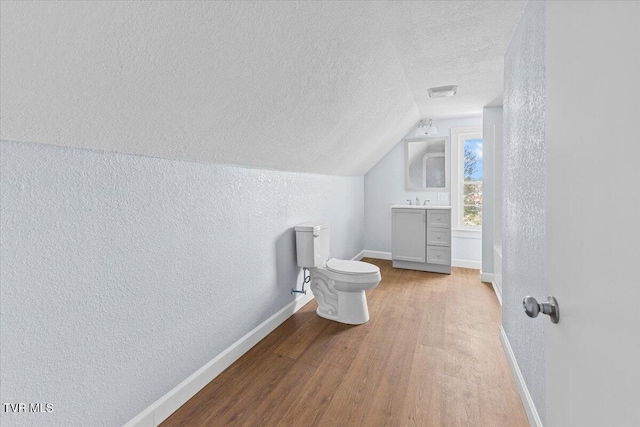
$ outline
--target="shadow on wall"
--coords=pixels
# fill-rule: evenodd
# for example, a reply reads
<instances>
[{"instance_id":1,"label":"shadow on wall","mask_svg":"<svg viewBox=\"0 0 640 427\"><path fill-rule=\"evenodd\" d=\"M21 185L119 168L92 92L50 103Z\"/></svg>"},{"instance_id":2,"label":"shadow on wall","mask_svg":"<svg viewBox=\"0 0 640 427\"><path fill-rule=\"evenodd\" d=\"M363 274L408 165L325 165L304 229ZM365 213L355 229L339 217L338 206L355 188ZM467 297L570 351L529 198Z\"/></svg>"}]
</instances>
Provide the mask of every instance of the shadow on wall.
<instances>
[{"instance_id":1,"label":"shadow on wall","mask_svg":"<svg viewBox=\"0 0 640 427\"><path fill-rule=\"evenodd\" d=\"M290 292L291 288L296 288L301 269L297 266L297 262L294 227L291 227L278 236L276 240L276 281L277 279L276 287L282 292ZM291 299L295 299L295 295L292 295Z\"/></svg>"}]
</instances>

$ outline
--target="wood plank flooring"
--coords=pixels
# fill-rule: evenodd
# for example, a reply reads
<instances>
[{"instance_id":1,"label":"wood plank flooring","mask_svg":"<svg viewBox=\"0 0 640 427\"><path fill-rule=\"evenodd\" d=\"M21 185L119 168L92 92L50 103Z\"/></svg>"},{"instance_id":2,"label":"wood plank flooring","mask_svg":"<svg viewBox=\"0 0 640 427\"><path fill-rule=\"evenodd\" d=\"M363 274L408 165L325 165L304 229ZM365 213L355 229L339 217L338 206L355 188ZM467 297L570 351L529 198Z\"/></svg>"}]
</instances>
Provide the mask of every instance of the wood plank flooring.
<instances>
[{"instance_id":1,"label":"wood plank flooring","mask_svg":"<svg viewBox=\"0 0 640 427\"><path fill-rule=\"evenodd\" d=\"M364 325L350 326L320 318L315 314L316 302L310 302L210 383L164 422L161 427L188 426L403 426L529 426L528 422L499 339L500 307L491 287L480 282L478 270L454 268L451 275L394 269L389 261L365 259L380 267L383 280L377 288L367 292L371 320Z\"/></svg>"}]
</instances>

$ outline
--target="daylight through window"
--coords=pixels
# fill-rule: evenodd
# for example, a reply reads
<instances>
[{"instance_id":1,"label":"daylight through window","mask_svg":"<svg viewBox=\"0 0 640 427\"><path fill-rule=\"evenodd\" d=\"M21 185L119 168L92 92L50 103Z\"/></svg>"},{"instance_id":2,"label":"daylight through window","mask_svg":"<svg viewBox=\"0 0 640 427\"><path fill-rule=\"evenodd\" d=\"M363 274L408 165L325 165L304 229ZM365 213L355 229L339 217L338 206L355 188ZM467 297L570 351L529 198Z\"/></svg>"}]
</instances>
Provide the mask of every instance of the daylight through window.
<instances>
[{"instance_id":1,"label":"daylight through window","mask_svg":"<svg viewBox=\"0 0 640 427\"><path fill-rule=\"evenodd\" d=\"M464 140L463 145L463 165L462 200L462 223L463 227L478 228L482 226L482 189L483 167L482 148L483 140L480 138L469 138Z\"/></svg>"}]
</instances>

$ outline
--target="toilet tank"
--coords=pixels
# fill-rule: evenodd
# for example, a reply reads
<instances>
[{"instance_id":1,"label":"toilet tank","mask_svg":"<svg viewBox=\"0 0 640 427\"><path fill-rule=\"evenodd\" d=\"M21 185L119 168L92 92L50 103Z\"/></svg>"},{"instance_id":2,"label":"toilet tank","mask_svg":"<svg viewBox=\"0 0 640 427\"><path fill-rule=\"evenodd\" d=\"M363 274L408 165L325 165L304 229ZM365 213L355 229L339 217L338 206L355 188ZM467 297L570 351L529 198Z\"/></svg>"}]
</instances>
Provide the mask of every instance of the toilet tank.
<instances>
[{"instance_id":1,"label":"toilet tank","mask_svg":"<svg viewBox=\"0 0 640 427\"><path fill-rule=\"evenodd\" d=\"M329 259L330 239L330 231L329 224L325 222L309 222L295 226L296 237L297 263L299 267L310 268L318 267L324 264Z\"/></svg>"}]
</instances>

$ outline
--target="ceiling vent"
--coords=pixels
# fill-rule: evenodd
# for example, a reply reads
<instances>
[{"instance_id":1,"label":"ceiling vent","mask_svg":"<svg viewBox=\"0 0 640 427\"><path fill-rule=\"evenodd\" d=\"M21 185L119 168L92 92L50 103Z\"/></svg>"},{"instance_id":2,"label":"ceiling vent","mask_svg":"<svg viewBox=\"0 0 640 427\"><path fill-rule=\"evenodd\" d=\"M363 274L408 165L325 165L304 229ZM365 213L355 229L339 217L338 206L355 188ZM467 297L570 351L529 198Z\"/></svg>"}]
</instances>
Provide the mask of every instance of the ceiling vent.
<instances>
[{"instance_id":1,"label":"ceiling vent","mask_svg":"<svg viewBox=\"0 0 640 427\"><path fill-rule=\"evenodd\" d=\"M430 88L428 90L429 97L434 98L446 97L450 97L456 94L458 85L448 85L450 86L445 86Z\"/></svg>"}]
</instances>

